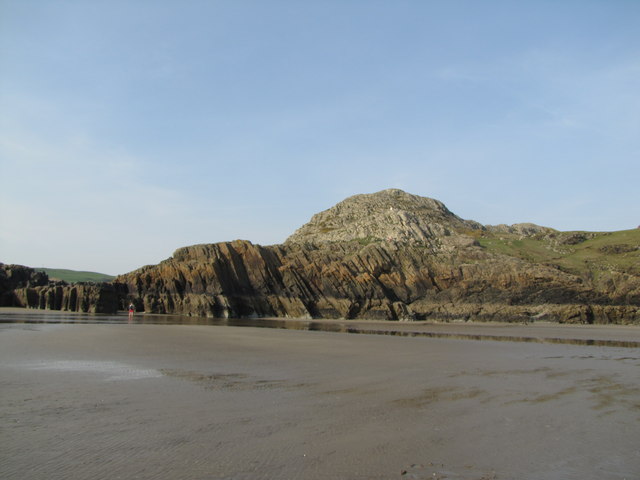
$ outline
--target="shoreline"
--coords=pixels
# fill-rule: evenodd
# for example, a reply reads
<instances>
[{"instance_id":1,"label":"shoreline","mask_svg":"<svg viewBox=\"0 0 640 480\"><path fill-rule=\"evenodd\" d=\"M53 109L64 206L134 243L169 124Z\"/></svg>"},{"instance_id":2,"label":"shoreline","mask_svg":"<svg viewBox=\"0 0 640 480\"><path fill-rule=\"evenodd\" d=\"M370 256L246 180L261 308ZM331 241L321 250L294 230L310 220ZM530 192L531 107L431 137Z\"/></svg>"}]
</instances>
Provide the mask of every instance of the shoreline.
<instances>
[{"instance_id":1,"label":"shoreline","mask_svg":"<svg viewBox=\"0 0 640 480\"><path fill-rule=\"evenodd\" d=\"M640 325L600 324L566 324L544 321L526 323L455 321L449 322L427 321L404 321L282 318L275 317L230 319L184 316L169 314L147 314L143 312L136 314L133 322L143 324L231 326L241 327L263 326L267 328L304 329L343 333L355 333L381 335L416 336L466 339L508 341L511 337L514 341L563 343L594 342L606 346L608 341L612 346L640 347ZM50 323L57 323L55 317L106 319L126 321L127 315L124 311L114 315L9 307L0 307L0 323L5 316L54 317Z\"/></svg>"},{"instance_id":2,"label":"shoreline","mask_svg":"<svg viewBox=\"0 0 640 480\"><path fill-rule=\"evenodd\" d=\"M590 327L599 328L627 328L640 330L640 324L624 324L612 323L608 324L588 323L563 323L546 320L539 320L527 322L516 321L512 322L465 320L397 320L326 318L262 317L234 317L234 319L245 320L271 320L309 322L364 324L413 325L449 325L500 326L558 326L570 328ZM37 315L56 314L82 316L109 317L127 316L127 310L119 310L115 314L31 308L27 307L10 307L2 306L0 310L0 314L6 313L19 314L33 314ZM144 312L136 312L136 316L151 318L177 317L196 320L201 319L205 321L210 320L227 320L223 317L203 317L188 315L153 313L148 313Z\"/></svg>"}]
</instances>

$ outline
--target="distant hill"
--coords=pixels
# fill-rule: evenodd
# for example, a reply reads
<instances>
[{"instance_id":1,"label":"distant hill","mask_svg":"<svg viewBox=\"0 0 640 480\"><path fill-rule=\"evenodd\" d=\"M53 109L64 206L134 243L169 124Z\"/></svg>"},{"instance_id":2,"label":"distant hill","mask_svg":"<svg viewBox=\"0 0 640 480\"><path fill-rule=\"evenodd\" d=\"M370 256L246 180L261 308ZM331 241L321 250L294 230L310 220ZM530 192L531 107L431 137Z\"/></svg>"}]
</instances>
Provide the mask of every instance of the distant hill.
<instances>
[{"instance_id":1,"label":"distant hill","mask_svg":"<svg viewBox=\"0 0 640 480\"><path fill-rule=\"evenodd\" d=\"M65 269L41 268L37 268L34 270L45 272L51 280L62 280L69 283L80 282L94 282L98 283L111 281L116 277L105 274L95 272L81 271L77 271Z\"/></svg>"}]
</instances>

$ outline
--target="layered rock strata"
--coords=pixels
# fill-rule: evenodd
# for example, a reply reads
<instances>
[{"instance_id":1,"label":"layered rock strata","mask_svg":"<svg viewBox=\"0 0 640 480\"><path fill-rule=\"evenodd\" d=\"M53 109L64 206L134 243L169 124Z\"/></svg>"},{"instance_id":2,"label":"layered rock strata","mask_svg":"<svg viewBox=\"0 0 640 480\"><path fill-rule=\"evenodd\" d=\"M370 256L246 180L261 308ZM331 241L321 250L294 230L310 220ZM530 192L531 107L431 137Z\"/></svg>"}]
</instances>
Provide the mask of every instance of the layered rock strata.
<instances>
[{"instance_id":1,"label":"layered rock strata","mask_svg":"<svg viewBox=\"0 0 640 480\"><path fill-rule=\"evenodd\" d=\"M592 262L594 255L609 255L600 270L565 268L565 264L531 259L530 254L540 255L540 248L559 257L598 236L590 232L564 233L531 224L487 226L455 216L441 202L392 189L372 194L354 196L315 216L280 245L262 246L243 240L179 248L170 259L120 276L110 284L67 284L49 282L47 276L22 267L0 265L0 294L1 304L60 310L111 313L131 302L146 312L215 317L270 317L456 321L461 320L523 322L543 320L570 323L615 323L640 324L640 263L635 239L622 244L613 243L601 244L585 258ZM539 241L531 251L518 250L518 245L534 240Z\"/></svg>"},{"instance_id":2,"label":"layered rock strata","mask_svg":"<svg viewBox=\"0 0 640 480\"><path fill-rule=\"evenodd\" d=\"M474 222L461 219L436 200L410 195L398 190L388 190L375 194L352 197L315 216L281 245L264 247L243 241L191 246L177 250L173 257L155 266L149 266L117 278L140 308L151 312L220 317L242 317L353 318L407 320L477 320L520 321L545 320L586 323L640 323L640 283L636 277L631 278L627 290L608 292L586 283L584 279L553 267L490 252L480 247L472 232L488 228ZM493 227L526 235L553 231L529 224Z\"/></svg>"},{"instance_id":3,"label":"layered rock strata","mask_svg":"<svg viewBox=\"0 0 640 480\"><path fill-rule=\"evenodd\" d=\"M105 283L84 283L68 284L64 282L51 282L46 274L25 266L0 264L0 306L10 306L39 309L95 313L117 313L121 296L117 285Z\"/></svg>"}]
</instances>

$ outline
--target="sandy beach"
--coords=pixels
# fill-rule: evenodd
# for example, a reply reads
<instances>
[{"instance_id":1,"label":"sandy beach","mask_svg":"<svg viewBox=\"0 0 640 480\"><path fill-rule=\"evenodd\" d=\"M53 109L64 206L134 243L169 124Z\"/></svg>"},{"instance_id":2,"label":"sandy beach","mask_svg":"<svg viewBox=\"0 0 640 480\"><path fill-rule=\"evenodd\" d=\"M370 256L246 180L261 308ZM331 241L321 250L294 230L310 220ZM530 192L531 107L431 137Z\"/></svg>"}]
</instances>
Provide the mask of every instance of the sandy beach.
<instances>
[{"instance_id":1,"label":"sandy beach","mask_svg":"<svg viewBox=\"0 0 640 480\"><path fill-rule=\"evenodd\" d=\"M462 336L403 336L202 325L0 323L0 364L1 418L0 478L8 480L103 479L205 480L222 479L536 479L639 479L640 472L640 350L632 345L640 340L639 327L596 327L476 325L408 325L363 322L361 329L418 331L493 336L483 342ZM571 344L570 339L612 341L607 344L588 342ZM519 340L565 338L567 342ZM632 343L618 347L615 341Z\"/></svg>"}]
</instances>

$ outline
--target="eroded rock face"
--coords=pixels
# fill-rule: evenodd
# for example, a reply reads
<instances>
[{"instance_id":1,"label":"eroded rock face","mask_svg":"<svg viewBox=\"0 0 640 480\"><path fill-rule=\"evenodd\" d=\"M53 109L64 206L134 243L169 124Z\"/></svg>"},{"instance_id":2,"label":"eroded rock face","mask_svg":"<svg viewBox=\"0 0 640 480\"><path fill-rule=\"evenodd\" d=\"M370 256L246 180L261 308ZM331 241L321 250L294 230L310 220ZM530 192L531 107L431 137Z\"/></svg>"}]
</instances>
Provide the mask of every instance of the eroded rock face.
<instances>
[{"instance_id":1,"label":"eroded rock face","mask_svg":"<svg viewBox=\"0 0 640 480\"><path fill-rule=\"evenodd\" d=\"M478 223L461 219L448 210L442 202L434 199L412 195L397 189L390 189L373 194L364 194L351 197L324 211L313 216L311 220L287 239L285 244L302 244L307 243L319 245L328 243L358 241L363 242L382 241L424 245L438 249L444 237L457 236L458 229L478 229L483 227Z\"/></svg>"},{"instance_id":2,"label":"eroded rock face","mask_svg":"<svg viewBox=\"0 0 640 480\"><path fill-rule=\"evenodd\" d=\"M32 268L26 267L23 265L6 265L0 262L0 306L5 307L11 307L15 306L16 301L14 292L16 289L38 287L49 284L49 278L45 272L37 272Z\"/></svg>"},{"instance_id":3,"label":"eroded rock face","mask_svg":"<svg viewBox=\"0 0 640 480\"><path fill-rule=\"evenodd\" d=\"M376 241L365 244L355 239L347 242L288 242L280 246L263 247L244 241L187 247L177 250L174 257L159 264L118 277L117 281L126 285L130 294L147 311L221 317L272 316L306 318L358 318L392 320L412 320L429 319L442 320L517 321L548 320L578 323L631 323L640 321L638 306L612 306L610 297L585 285L581 279L550 267L532 264L509 257L488 254L471 240L451 249L446 241L438 243L428 241L409 244L400 242Z\"/></svg>"},{"instance_id":4,"label":"eroded rock face","mask_svg":"<svg viewBox=\"0 0 640 480\"><path fill-rule=\"evenodd\" d=\"M0 305L40 309L98 313L115 313L118 309L120 295L115 284L80 283L70 285L64 282L51 282L46 274L25 266L0 264Z\"/></svg>"},{"instance_id":5,"label":"eroded rock face","mask_svg":"<svg viewBox=\"0 0 640 480\"><path fill-rule=\"evenodd\" d=\"M13 290L20 288L35 287L47 285L49 281L48 276L42 272L38 272L31 268L20 265L7 265L0 262L0 306L13 306L14 302Z\"/></svg>"},{"instance_id":6,"label":"eroded rock face","mask_svg":"<svg viewBox=\"0 0 640 480\"><path fill-rule=\"evenodd\" d=\"M486 234L546 237L558 240L551 248L567 248L564 243L589 240L531 224L489 227L457 217L439 201L408 194L399 190L386 190L375 194L354 196L315 216L281 245L261 246L243 240L178 248L172 257L154 266L148 266L118 277L110 286L100 288L52 285L20 286L13 296L26 306L101 311L134 302L139 311L215 317L272 317L406 320L553 321L572 323L640 323L640 278L634 271L601 273L591 278L570 274L556 266L532 262L482 247L478 239Z\"/></svg>"},{"instance_id":7,"label":"eroded rock face","mask_svg":"<svg viewBox=\"0 0 640 480\"><path fill-rule=\"evenodd\" d=\"M112 314L118 312L119 296L114 284L81 283L69 285L62 282L58 282L44 286L20 288L14 291L14 306L39 309L68 311L72 312L101 313Z\"/></svg>"}]
</instances>

